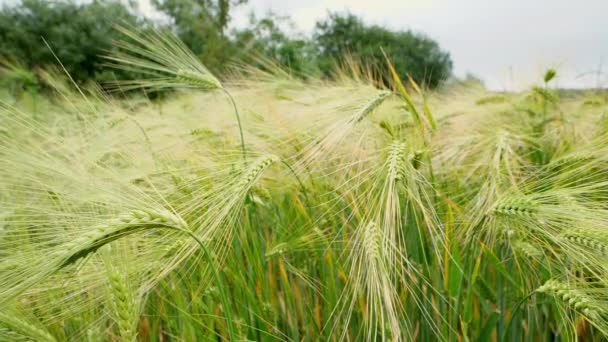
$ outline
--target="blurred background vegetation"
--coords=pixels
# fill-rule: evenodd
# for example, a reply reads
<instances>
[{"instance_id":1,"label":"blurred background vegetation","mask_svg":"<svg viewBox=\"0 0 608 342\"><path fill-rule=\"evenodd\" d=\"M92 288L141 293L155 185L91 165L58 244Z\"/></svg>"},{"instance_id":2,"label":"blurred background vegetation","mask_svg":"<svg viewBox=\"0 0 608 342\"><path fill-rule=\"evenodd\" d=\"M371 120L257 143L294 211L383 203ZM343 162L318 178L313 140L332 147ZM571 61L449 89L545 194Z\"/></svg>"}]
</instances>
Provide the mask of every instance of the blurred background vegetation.
<instances>
[{"instance_id":1,"label":"blurred background vegetation","mask_svg":"<svg viewBox=\"0 0 608 342\"><path fill-rule=\"evenodd\" d=\"M120 34L114 28L117 24L135 26L145 29L154 27L173 31L201 60L210 70L220 75L231 66L242 64L259 66L271 62L284 67L298 77L334 77L336 69L345 56L362 63L373 71L386 70L384 51L391 59L402 78L412 77L415 81L433 89L451 77L452 63L449 53L442 50L435 41L422 34L409 31L394 31L379 26L367 25L359 18L348 13L331 13L324 19L317 22L315 31L309 35L288 31L289 19L271 14L259 19L252 15L247 26L239 28L231 26L231 14L236 7L246 4L247 0L153 0L153 5L167 20L152 20L138 13L136 0L128 3L112 0L73 1L23 0L2 5L0 12L0 84L15 90L38 89L36 70L45 69L61 64L77 83L93 81L102 84L107 81L130 77L118 71L107 71L102 56L113 48L113 42Z\"/></svg>"}]
</instances>

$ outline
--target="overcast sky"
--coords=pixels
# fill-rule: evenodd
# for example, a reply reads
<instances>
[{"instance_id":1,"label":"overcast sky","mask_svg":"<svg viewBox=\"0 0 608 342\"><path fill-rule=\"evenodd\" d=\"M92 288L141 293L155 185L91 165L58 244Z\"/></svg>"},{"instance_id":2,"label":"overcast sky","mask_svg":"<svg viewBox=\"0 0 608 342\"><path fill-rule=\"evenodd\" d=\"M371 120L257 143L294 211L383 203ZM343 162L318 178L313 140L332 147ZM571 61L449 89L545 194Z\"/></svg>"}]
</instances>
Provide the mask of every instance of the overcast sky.
<instances>
[{"instance_id":1,"label":"overcast sky","mask_svg":"<svg viewBox=\"0 0 608 342\"><path fill-rule=\"evenodd\" d=\"M302 32L311 32L317 20L326 16L329 11L349 11L360 16L368 23L401 30L410 29L423 32L439 42L440 46L450 52L453 60L456 74L461 75L470 72L482 78L490 88L501 89L520 88L538 80L547 67L556 67L560 76L559 85L566 87L595 86L598 82L597 71L602 69L601 83L608 84L608 0L375 0L251 0L248 5L235 14L235 22L245 22L246 13L252 10L261 15L271 10L280 15L289 15Z\"/></svg>"}]
</instances>

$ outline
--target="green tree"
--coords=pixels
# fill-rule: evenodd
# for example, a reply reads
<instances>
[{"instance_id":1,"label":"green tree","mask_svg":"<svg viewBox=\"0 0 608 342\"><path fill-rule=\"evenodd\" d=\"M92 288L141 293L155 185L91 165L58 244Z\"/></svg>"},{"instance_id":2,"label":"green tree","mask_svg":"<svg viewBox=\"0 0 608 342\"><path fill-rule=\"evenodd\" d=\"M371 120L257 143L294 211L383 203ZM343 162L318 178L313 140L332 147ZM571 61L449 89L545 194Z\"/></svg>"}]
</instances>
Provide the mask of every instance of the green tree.
<instances>
[{"instance_id":1,"label":"green tree","mask_svg":"<svg viewBox=\"0 0 608 342\"><path fill-rule=\"evenodd\" d=\"M188 1L182 0L153 0L154 6L159 10L171 18L173 27L180 39L211 69L217 69L224 66L227 60L233 59L232 55L235 51L233 43L226 34L230 18L231 9L248 1L246 0L192 0Z\"/></svg>"},{"instance_id":2,"label":"green tree","mask_svg":"<svg viewBox=\"0 0 608 342\"><path fill-rule=\"evenodd\" d=\"M257 19L253 14L250 18L250 22L247 28L235 32L235 46L237 46L237 56L240 55L239 59L249 64L257 62L255 57L262 56L286 68L300 76L318 75L317 54L316 47L313 41L297 34L289 34L282 30L281 26L294 24L286 17L279 17L271 13L261 19Z\"/></svg>"},{"instance_id":3,"label":"green tree","mask_svg":"<svg viewBox=\"0 0 608 342\"><path fill-rule=\"evenodd\" d=\"M113 27L118 23L128 23L135 25L139 23L138 18L124 5L118 1L98 1L87 3L66 0L50 2L43 0L24 0L14 5L4 5L0 12L0 52L5 58L14 59L29 68L42 67L58 64L57 58L76 81L83 81L95 78L102 80L101 74L103 61L100 54L112 49L113 39L118 34ZM50 48L44 43L43 38L47 42Z\"/></svg>"},{"instance_id":4,"label":"green tree","mask_svg":"<svg viewBox=\"0 0 608 342\"><path fill-rule=\"evenodd\" d=\"M449 53L443 51L435 41L423 35L409 31L392 31L379 26L366 26L362 20L351 14L344 15L333 13L327 19L317 22L314 37L319 50L319 60L320 68L327 74L331 72L335 62L347 54L352 54L380 70L386 70L386 62L382 50L389 56L400 76L410 76L418 83L434 88L451 75L452 63Z\"/></svg>"}]
</instances>

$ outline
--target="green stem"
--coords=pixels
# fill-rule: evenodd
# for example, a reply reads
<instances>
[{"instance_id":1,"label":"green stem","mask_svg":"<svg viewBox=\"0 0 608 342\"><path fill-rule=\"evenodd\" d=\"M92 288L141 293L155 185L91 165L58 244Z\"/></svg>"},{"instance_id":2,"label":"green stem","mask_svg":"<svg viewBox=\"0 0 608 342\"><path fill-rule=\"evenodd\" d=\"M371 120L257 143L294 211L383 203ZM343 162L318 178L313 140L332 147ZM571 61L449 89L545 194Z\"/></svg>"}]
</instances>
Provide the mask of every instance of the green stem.
<instances>
[{"instance_id":1,"label":"green stem","mask_svg":"<svg viewBox=\"0 0 608 342\"><path fill-rule=\"evenodd\" d=\"M151 141L143 126L141 126L137 120L131 117L130 118L139 129L144 137L146 142L146 146L148 150L148 151L153 159L154 165L157 166L158 164L157 160L156 155L153 150Z\"/></svg>"},{"instance_id":2,"label":"green stem","mask_svg":"<svg viewBox=\"0 0 608 342\"><path fill-rule=\"evenodd\" d=\"M501 342L507 341L506 340L506 336L507 336L513 322L514 318L523 304L524 303L537 291L533 291L530 293L517 303L513 311L505 328L501 338Z\"/></svg>"},{"instance_id":3,"label":"green stem","mask_svg":"<svg viewBox=\"0 0 608 342\"><path fill-rule=\"evenodd\" d=\"M243 159L246 163L246 152L244 138L241 120L240 117L236 103L233 98L231 94L225 89L223 89L223 90L228 97L233 107L236 117L239 129L241 144L241 148L243 156Z\"/></svg>"},{"instance_id":4,"label":"green stem","mask_svg":"<svg viewBox=\"0 0 608 342\"><path fill-rule=\"evenodd\" d=\"M295 178L299 184L306 200L309 210L311 210L310 204L308 203L309 201L307 191L303 183L295 171L287 161L283 160L280 161L285 165Z\"/></svg>"},{"instance_id":5,"label":"green stem","mask_svg":"<svg viewBox=\"0 0 608 342\"><path fill-rule=\"evenodd\" d=\"M182 232L187 234L195 240L201 248L210 266L211 271L219 290L220 296L224 309L223 310L227 324L229 337L231 341L237 341L234 324L231 311L227 297L225 291L223 280L214 265L214 261L209 251L202 241L192 231L185 229L176 227L172 227L166 226L168 228L174 229Z\"/></svg>"}]
</instances>

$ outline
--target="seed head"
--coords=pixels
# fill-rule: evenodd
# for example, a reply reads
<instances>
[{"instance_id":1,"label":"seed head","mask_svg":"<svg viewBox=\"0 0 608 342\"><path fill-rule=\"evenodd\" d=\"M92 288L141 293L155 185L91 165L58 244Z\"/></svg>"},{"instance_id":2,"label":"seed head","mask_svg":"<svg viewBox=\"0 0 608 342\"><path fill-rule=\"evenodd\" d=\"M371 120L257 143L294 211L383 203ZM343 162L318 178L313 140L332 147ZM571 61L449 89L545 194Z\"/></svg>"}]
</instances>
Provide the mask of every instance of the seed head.
<instances>
[{"instance_id":1,"label":"seed head","mask_svg":"<svg viewBox=\"0 0 608 342\"><path fill-rule=\"evenodd\" d=\"M221 83L214 77L212 75L205 73L183 69L179 69L176 73L176 78L177 80L186 84L194 86L200 89L209 90L217 89L221 89L222 87Z\"/></svg>"},{"instance_id":2,"label":"seed head","mask_svg":"<svg viewBox=\"0 0 608 342\"><path fill-rule=\"evenodd\" d=\"M251 186L254 182L263 172L268 167L275 162L279 160L278 156L272 155L268 155L260 158L252 164L252 165L243 175L243 177L238 184L239 188L243 188Z\"/></svg>"},{"instance_id":3,"label":"seed head","mask_svg":"<svg viewBox=\"0 0 608 342\"><path fill-rule=\"evenodd\" d=\"M396 181L402 179L404 172L405 152L405 144L399 141L395 141L390 145L388 159L388 171L389 179Z\"/></svg>"},{"instance_id":4,"label":"seed head","mask_svg":"<svg viewBox=\"0 0 608 342\"><path fill-rule=\"evenodd\" d=\"M507 216L524 217L530 217L538 212L538 205L539 205L536 201L521 197L515 197L513 198L508 198L500 201L496 204L492 210L492 214L498 214Z\"/></svg>"},{"instance_id":5,"label":"seed head","mask_svg":"<svg viewBox=\"0 0 608 342\"><path fill-rule=\"evenodd\" d=\"M565 302L576 310L581 312L590 318L596 319L600 318L600 314L601 310L595 305L593 303L585 293L579 289L572 288L567 284L553 279L548 281L537 289L537 292L545 293L553 295Z\"/></svg>"}]
</instances>

